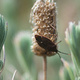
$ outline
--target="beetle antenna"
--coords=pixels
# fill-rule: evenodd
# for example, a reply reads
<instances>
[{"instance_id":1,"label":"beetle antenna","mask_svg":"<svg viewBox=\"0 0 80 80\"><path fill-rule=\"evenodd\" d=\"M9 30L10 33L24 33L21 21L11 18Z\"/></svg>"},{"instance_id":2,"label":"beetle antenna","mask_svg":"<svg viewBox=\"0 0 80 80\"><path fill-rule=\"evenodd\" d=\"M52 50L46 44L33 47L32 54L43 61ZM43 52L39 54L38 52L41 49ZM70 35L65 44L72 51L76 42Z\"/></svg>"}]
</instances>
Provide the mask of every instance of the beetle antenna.
<instances>
[{"instance_id":1,"label":"beetle antenna","mask_svg":"<svg viewBox=\"0 0 80 80\"><path fill-rule=\"evenodd\" d=\"M66 55L70 55L72 54L65 53L58 50L58 52Z\"/></svg>"}]
</instances>

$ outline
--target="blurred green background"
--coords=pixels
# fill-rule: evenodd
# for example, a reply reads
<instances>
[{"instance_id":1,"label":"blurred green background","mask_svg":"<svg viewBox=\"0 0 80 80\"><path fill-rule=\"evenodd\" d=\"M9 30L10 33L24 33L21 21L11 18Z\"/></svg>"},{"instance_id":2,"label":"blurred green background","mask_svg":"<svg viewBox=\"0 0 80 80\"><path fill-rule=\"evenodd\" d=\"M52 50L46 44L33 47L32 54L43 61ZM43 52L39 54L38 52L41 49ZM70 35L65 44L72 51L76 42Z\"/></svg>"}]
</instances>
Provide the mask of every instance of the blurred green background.
<instances>
[{"instance_id":1,"label":"blurred green background","mask_svg":"<svg viewBox=\"0 0 80 80\"><path fill-rule=\"evenodd\" d=\"M0 0L0 14L4 15L5 18L8 23L8 33L5 44L6 52L6 62L5 67L3 73L3 77L4 79L2 80L11 80L14 70L17 70L16 77L15 75L15 80L27 80L29 79L24 79L21 77L26 77L24 76L28 75L28 73L25 69L24 71L23 69L17 55L16 54L15 45L17 45L14 41L15 36L20 32L25 31L27 32L28 30L31 34L32 32L32 28L30 22L29 24L29 19L31 8L33 5L35 1L36 0ZM69 49L65 41L65 31L66 27L68 27L69 22L72 21L74 22L75 20L75 23L80 20L80 0L55 0L55 1L57 4L57 13L58 11L57 18L57 25L58 37L58 41L62 40L62 42L58 45L58 49L63 52L70 53ZM60 80L59 73L60 67L63 66L58 55L54 55L56 56L48 57L48 71L47 76L48 74L48 80ZM31 69L32 74L36 74L33 76L37 76L40 77L42 74L42 69L43 71L42 64L43 64L42 61L42 57L39 57L35 55L32 55L32 57L34 61L33 63L30 62L28 63L31 63L32 69ZM71 59L70 56L63 55L61 54L62 57L69 62L70 61L71 63ZM35 67L36 69L33 71L32 71L34 68ZM32 54L34 53L29 52ZM38 71L38 76L37 74ZM43 79L38 79L41 80ZM32 37L31 35L30 37ZM33 68L33 64L34 66ZM35 78L34 80L36 80ZM24 74L26 75L23 75Z\"/></svg>"}]
</instances>

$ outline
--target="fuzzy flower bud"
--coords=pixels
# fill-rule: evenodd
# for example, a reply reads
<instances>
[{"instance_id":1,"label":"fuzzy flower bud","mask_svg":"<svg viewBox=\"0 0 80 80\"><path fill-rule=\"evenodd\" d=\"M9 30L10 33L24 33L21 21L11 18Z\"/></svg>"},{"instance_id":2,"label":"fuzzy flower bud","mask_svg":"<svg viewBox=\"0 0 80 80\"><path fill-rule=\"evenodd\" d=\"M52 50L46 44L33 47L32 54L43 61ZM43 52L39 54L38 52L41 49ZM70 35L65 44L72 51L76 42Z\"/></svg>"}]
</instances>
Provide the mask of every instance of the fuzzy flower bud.
<instances>
[{"instance_id":1,"label":"fuzzy flower bud","mask_svg":"<svg viewBox=\"0 0 80 80\"><path fill-rule=\"evenodd\" d=\"M32 49L35 54L39 56L44 56L46 52L46 50L38 45L38 44L35 39L35 35L43 36L47 38L53 42L56 42L57 38L56 29L56 4L52 1L45 0L47 1L38 0L38 2L37 0L32 8L30 18L31 16L31 21L33 25L33 44ZM53 52L47 52L46 56L51 56L56 54Z\"/></svg>"}]
</instances>

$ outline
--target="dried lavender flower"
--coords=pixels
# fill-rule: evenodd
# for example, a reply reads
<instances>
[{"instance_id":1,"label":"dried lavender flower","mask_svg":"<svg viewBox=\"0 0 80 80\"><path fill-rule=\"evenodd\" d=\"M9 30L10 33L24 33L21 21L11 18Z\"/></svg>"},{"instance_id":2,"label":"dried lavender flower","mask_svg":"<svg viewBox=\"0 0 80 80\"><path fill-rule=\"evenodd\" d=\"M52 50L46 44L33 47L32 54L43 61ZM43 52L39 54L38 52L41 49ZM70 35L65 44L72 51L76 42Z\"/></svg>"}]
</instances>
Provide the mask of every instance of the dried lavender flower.
<instances>
[{"instance_id":1,"label":"dried lavender flower","mask_svg":"<svg viewBox=\"0 0 80 80\"><path fill-rule=\"evenodd\" d=\"M43 36L47 38L53 42L53 43L56 42L57 38L56 25L56 4L52 1L45 0L47 1L38 0L40 1L36 1L36 2L32 8L30 18L31 16L31 21L33 25L33 44L32 49L35 54L39 56L44 56L45 54L45 52L47 57L48 56L51 56L57 54L53 52L47 52L47 54L46 51L46 50L38 45L37 41L36 43L35 35L38 35Z\"/></svg>"}]
</instances>

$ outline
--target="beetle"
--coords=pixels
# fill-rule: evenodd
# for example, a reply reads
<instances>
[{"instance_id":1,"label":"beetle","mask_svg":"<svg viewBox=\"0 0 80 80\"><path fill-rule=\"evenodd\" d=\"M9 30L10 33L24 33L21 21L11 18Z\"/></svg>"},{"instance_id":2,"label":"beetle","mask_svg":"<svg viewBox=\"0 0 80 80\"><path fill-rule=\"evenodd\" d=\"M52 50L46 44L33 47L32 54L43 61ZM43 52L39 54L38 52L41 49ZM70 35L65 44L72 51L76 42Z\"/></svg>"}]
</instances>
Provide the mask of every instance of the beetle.
<instances>
[{"instance_id":1,"label":"beetle","mask_svg":"<svg viewBox=\"0 0 80 80\"><path fill-rule=\"evenodd\" d=\"M61 57L59 54L60 53L68 55L69 55L71 54L64 53L58 50L57 48L57 44L61 42L61 41L55 44L56 43L54 43L48 38L44 36L40 35L35 35L36 43L37 41L38 45L46 50L46 52L57 52L55 53L59 55L60 59Z\"/></svg>"},{"instance_id":2,"label":"beetle","mask_svg":"<svg viewBox=\"0 0 80 80\"><path fill-rule=\"evenodd\" d=\"M46 37L38 35L35 35L36 40L39 46L43 48L48 52L50 51L58 53L56 52L58 52L57 49L57 45L54 44L51 40Z\"/></svg>"}]
</instances>

